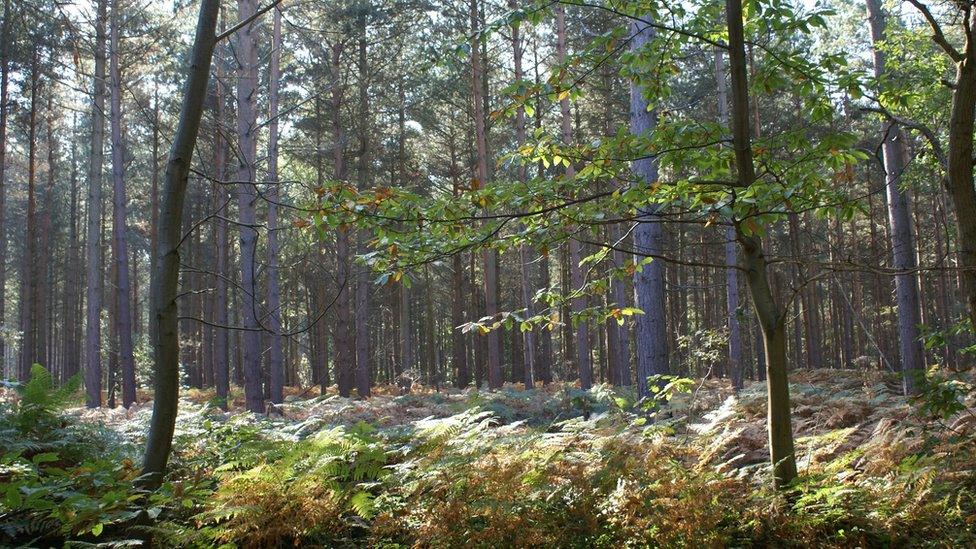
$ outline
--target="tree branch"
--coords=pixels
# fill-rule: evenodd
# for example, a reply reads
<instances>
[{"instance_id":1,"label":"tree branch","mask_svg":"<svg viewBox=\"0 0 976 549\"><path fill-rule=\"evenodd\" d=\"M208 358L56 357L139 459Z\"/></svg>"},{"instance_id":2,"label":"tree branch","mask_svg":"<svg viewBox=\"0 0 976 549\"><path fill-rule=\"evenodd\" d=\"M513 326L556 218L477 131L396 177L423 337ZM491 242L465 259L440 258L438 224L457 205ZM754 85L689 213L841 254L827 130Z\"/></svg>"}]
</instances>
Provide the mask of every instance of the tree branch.
<instances>
[{"instance_id":1,"label":"tree branch","mask_svg":"<svg viewBox=\"0 0 976 549\"><path fill-rule=\"evenodd\" d=\"M238 23L226 31L218 35L216 38L217 43L231 36L241 29L248 25L261 16L275 7L280 4L282 0L272 0L272 2L266 6L257 10L255 13L246 19Z\"/></svg>"},{"instance_id":2,"label":"tree branch","mask_svg":"<svg viewBox=\"0 0 976 549\"><path fill-rule=\"evenodd\" d=\"M933 32L932 40L937 44L956 62L962 61L965 57L955 47L950 44L943 32L941 27L929 9L918 0L908 0L922 15L925 18Z\"/></svg>"}]
</instances>

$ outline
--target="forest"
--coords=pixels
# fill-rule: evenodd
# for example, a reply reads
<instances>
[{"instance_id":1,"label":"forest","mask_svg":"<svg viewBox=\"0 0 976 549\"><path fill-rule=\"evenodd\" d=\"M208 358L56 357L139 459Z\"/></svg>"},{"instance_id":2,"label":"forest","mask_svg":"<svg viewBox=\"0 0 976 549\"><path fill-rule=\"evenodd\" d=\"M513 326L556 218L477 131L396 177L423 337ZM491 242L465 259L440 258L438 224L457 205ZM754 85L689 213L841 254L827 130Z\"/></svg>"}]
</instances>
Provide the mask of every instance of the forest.
<instances>
[{"instance_id":1,"label":"forest","mask_svg":"<svg viewBox=\"0 0 976 549\"><path fill-rule=\"evenodd\" d=\"M976 547L976 1L952 0L2 0L0 68L0 547Z\"/></svg>"}]
</instances>

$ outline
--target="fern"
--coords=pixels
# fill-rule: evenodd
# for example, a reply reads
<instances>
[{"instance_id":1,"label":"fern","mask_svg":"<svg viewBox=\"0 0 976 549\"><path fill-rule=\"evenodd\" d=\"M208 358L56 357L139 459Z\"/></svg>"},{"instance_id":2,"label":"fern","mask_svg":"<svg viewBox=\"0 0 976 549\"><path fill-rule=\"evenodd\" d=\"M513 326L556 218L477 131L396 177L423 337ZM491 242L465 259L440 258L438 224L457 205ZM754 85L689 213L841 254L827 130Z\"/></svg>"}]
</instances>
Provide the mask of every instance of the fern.
<instances>
[{"instance_id":1,"label":"fern","mask_svg":"<svg viewBox=\"0 0 976 549\"><path fill-rule=\"evenodd\" d=\"M48 370L36 362L31 368L31 374L27 383L17 387L17 391L20 397L13 414L13 423L23 433L39 432L49 428L58 421L58 412L80 388L80 375L75 375L59 388L55 388L53 377Z\"/></svg>"}]
</instances>

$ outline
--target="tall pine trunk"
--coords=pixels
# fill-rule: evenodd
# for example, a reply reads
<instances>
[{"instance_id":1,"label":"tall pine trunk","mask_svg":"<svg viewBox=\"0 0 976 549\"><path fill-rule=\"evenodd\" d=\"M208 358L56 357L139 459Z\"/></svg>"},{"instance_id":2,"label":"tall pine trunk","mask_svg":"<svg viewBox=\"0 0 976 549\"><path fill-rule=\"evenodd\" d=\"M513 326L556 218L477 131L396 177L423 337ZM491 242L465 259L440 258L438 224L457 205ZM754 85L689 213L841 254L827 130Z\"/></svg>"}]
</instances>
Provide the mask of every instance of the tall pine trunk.
<instances>
[{"instance_id":1,"label":"tall pine trunk","mask_svg":"<svg viewBox=\"0 0 976 549\"><path fill-rule=\"evenodd\" d=\"M215 390L220 407L227 411L230 385L229 350L228 330L224 327L229 325L228 278L232 276L229 261L228 227L226 206L230 204L229 196L224 184L227 162L227 145L220 129L224 114L225 98L222 80L222 64L219 59L216 66L215 91L214 172L216 180L212 187L214 210L224 213L216 219L214 245L216 275L214 285L214 324L215 322L213 361ZM221 15L221 28L225 17Z\"/></svg>"},{"instance_id":2,"label":"tall pine trunk","mask_svg":"<svg viewBox=\"0 0 976 549\"><path fill-rule=\"evenodd\" d=\"M273 17L272 48L269 75L269 95L268 188L267 252L268 256L267 275L267 304L269 312L270 347L267 363L269 382L270 400L275 403L283 402L284 364L281 330L281 301L279 283L278 207L277 203L279 199L278 151L279 82L282 41L281 34L281 11L275 8Z\"/></svg>"},{"instance_id":3,"label":"tall pine trunk","mask_svg":"<svg viewBox=\"0 0 976 549\"><path fill-rule=\"evenodd\" d=\"M86 405L90 408L100 407L102 386L101 315L103 304L101 284L102 275L101 242L100 236L102 213L102 183L104 130L106 24L108 0L98 0L95 23L96 29L94 72L92 90L93 97L91 146L87 200L86 257L86 320L85 369Z\"/></svg>"},{"instance_id":4,"label":"tall pine trunk","mask_svg":"<svg viewBox=\"0 0 976 549\"><path fill-rule=\"evenodd\" d=\"M733 389L737 391L743 387L742 339L739 316L738 262L734 227L730 226L726 233L725 253L727 269L726 268L727 325L728 329L729 375ZM715 73L717 86L719 122L724 125L728 125L728 98L725 69L724 55L720 49L716 48L715 53Z\"/></svg>"},{"instance_id":5,"label":"tall pine trunk","mask_svg":"<svg viewBox=\"0 0 976 549\"><path fill-rule=\"evenodd\" d=\"M27 145L28 149L27 182L26 226L24 236L25 245L21 278L21 327L22 337L19 376L20 381L28 381L32 364L38 360L36 352L38 339L37 308L39 276L36 267L38 232L37 228L36 197L37 100L39 81L38 56L36 52L32 57L29 80L30 90L30 104L28 116L28 128Z\"/></svg>"},{"instance_id":6,"label":"tall pine trunk","mask_svg":"<svg viewBox=\"0 0 976 549\"><path fill-rule=\"evenodd\" d=\"M911 216L906 193L901 188L901 175L906 165L904 154L904 136L897 124L886 122L882 128L884 166L893 259L893 267L900 272L895 278L898 327L899 353L905 394L913 394L919 389L918 385L924 375L924 363L923 350L918 327L921 323L916 253ZM880 45L885 39L886 24L881 0L866 0L873 47L874 74L877 79L885 75L886 56Z\"/></svg>"},{"instance_id":7,"label":"tall pine trunk","mask_svg":"<svg viewBox=\"0 0 976 549\"><path fill-rule=\"evenodd\" d=\"M522 244L519 249L519 263L521 274L521 295L525 318L534 317L534 285L530 255L530 245ZM531 326L523 332L523 380L526 388L533 388L536 377L536 354L535 331ZM523 49L519 23L512 25L511 38L513 50L514 70L514 77L517 84L523 80L524 74L522 65ZM515 121L516 147L521 147L526 139L526 113L523 105L518 106ZM520 162L518 169L518 180L524 183L527 178L527 166ZM518 6L516 0L509 0L508 4L510 9L515 10Z\"/></svg>"},{"instance_id":8,"label":"tall pine trunk","mask_svg":"<svg viewBox=\"0 0 976 549\"><path fill-rule=\"evenodd\" d=\"M111 127L111 150L113 185L113 244L115 268L115 290L117 294L115 315L120 371L122 379L122 396L123 406L127 408L136 401L135 365L133 353L132 324L129 293L130 287L128 263L128 250L126 238L126 201L124 175L124 147L122 135L122 88L119 53L120 41L119 37L121 10L118 0L113 0L111 22L110 69L111 105L110 109Z\"/></svg>"},{"instance_id":9,"label":"tall pine trunk","mask_svg":"<svg viewBox=\"0 0 976 549\"><path fill-rule=\"evenodd\" d=\"M368 268L364 266L356 274L355 309L356 385L359 398L368 398L371 393L370 361L369 304L370 281ZM360 191L365 191L369 184L370 154L369 132L371 131L368 90L369 81L367 51L367 15L364 9L359 15L359 39L358 44L360 148L357 169L357 186ZM361 230L356 237L359 254L365 254L370 236L368 230Z\"/></svg>"},{"instance_id":10,"label":"tall pine trunk","mask_svg":"<svg viewBox=\"0 0 976 549\"><path fill-rule=\"evenodd\" d=\"M3 0L3 19L0 31L0 265L7 265L6 208L6 161L7 139L9 74L10 68L9 58L10 36L10 0ZM6 268L0 268L0 325L5 325L6 321ZM0 373L7 374L5 338L0 338Z\"/></svg>"},{"instance_id":11,"label":"tall pine trunk","mask_svg":"<svg viewBox=\"0 0 976 549\"><path fill-rule=\"evenodd\" d=\"M634 230L634 247L636 258L652 257L651 262L634 274L635 304L642 312L636 319L637 389L641 398L650 396L649 377L669 373L665 301L664 296L664 266L659 257L663 254L664 239L662 222L655 213L657 206L644 206L638 212L637 224ZM645 136L653 132L656 122L656 111L649 111L643 88L639 82L632 82L630 93L630 130L634 135ZM654 30L645 21L637 21L631 24L631 32L634 37L631 44L631 51L639 55L654 38ZM656 161L650 157L632 162L632 170L640 181L649 186L655 184L658 178L658 169Z\"/></svg>"},{"instance_id":12,"label":"tall pine trunk","mask_svg":"<svg viewBox=\"0 0 976 549\"><path fill-rule=\"evenodd\" d=\"M264 397L262 387L261 357L261 332L258 316L260 294L256 279L257 266L256 189L256 158L257 136L256 101L258 80L257 71L257 37L258 27L252 20L237 32L236 54L239 65L236 94L237 100L238 171L236 183L239 213L240 281L242 292L240 307L244 330L241 335L243 350L243 366L246 410L257 413L264 412ZM256 14L256 0L238 0L238 16L241 23Z\"/></svg>"},{"instance_id":13,"label":"tall pine trunk","mask_svg":"<svg viewBox=\"0 0 976 549\"><path fill-rule=\"evenodd\" d=\"M580 241L571 237L569 243L569 252L568 263L570 290L574 294L570 302L571 315L576 319L583 312L587 304L584 288L586 282L581 264L582 254ZM576 360L581 389L588 390L593 385L593 371L590 341L589 324L581 319L575 320L575 342ZM567 54L565 11L561 5L555 8L557 31L557 45L556 50L557 62L561 65L565 63ZM561 136L564 145L569 146L572 141L572 120L568 98L564 93L560 102ZM575 166L571 164L565 170L565 178L571 182L575 177Z\"/></svg>"},{"instance_id":14,"label":"tall pine trunk","mask_svg":"<svg viewBox=\"0 0 976 549\"><path fill-rule=\"evenodd\" d=\"M488 184L488 157L484 107L485 97L484 61L480 31L478 0L470 0L470 28L472 35L470 54L472 81L471 87L476 143L476 164L475 177L480 187ZM498 285L497 274L498 254L496 250L489 248L483 251L484 307L485 316L494 322L498 314ZM502 386L501 345L500 336L497 329L487 333L485 337L489 389L497 389Z\"/></svg>"}]
</instances>

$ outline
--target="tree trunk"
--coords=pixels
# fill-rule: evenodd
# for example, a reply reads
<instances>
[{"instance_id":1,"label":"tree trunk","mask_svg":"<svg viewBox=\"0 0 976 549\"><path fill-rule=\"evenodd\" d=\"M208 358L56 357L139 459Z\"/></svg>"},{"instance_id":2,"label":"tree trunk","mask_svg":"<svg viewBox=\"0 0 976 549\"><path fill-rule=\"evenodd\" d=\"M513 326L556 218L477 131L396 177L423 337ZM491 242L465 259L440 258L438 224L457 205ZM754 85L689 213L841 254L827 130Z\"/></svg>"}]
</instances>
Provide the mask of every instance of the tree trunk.
<instances>
[{"instance_id":1,"label":"tree trunk","mask_svg":"<svg viewBox=\"0 0 976 549\"><path fill-rule=\"evenodd\" d=\"M521 277L521 295L525 318L534 317L534 296L531 263L529 253L531 247L527 244L522 244L519 249L519 254ZM536 349L534 328L530 327L523 332L523 380L526 388L534 387L536 376ZM524 76L522 64L523 52L519 23L512 25L511 36L514 64L514 77L517 84L523 80ZM523 105L519 105L515 119L516 147L520 147L524 144L526 137L526 113ZM527 178L527 166L520 161L518 168L518 180L524 183ZM508 4L510 9L515 10L517 6L517 0L509 0Z\"/></svg>"},{"instance_id":2,"label":"tree trunk","mask_svg":"<svg viewBox=\"0 0 976 549\"><path fill-rule=\"evenodd\" d=\"M10 0L3 0L3 19L0 31L0 265L7 265L7 243L5 210L6 204L6 193L5 168L6 164L8 107L9 67L10 27L11 14L10 9ZM6 301L5 297L6 279L6 268L0 268L0 325L6 325ZM0 338L0 373L7 374L5 338Z\"/></svg>"},{"instance_id":3,"label":"tree trunk","mask_svg":"<svg viewBox=\"0 0 976 549\"><path fill-rule=\"evenodd\" d=\"M256 154L257 138L256 101L258 81L257 72L257 25L252 21L238 31L236 50L239 67L236 93L237 98L238 173L236 186L239 212L239 234L241 286L243 293L241 303L241 315L244 327L241 337L243 341L243 364L246 410L257 413L264 412L264 397L262 387L261 358L261 331L258 319L259 293L256 279L257 263L256 255L258 232L256 226ZM238 0L238 18L243 22L256 13L256 0Z\"/></svg>"},{"instance_id":4,"label":"tree trunk","mask_svg":"<svg viewBox=\"0 0 976 549\"><path fill-rule=\"evenodd\" d=\"M472 35L470 53L472 81L471 87L476 141L476 179L480 187L488 184L488 158L484 108L485 97L484 93L485 85L481 44L482 40L479 34L479 11L478 0L470 0L470 22ZM498 291L497 270L498 254L496 250L489 248L483 251L483 269L485 305L484 315L494 322L498 314ZM485 337L489 388L496 389L502 387L501 340L497 330L491 330Z\"/></svg>"},{"instance_id":5,"label":"tree trunk","mask_svg":"<svg viewBox=\"0 0 976 549\"><path fill-rule=\"evenodd\" d=\"M28 148L26 226L24 235L25 247L21 281L21 328L22 336L19 378L23 383L29 379L31 366L38 358L36 354L38 337L37 333L38 329L36 314L38 309L36 305L40 273L36 269L37 244L36 197L35 186L36 170L36 134L37 100L39 81L39 70L36 52L32 58L29 77L30 93L30 101L27 144Z\"/></svg>"},{"instance_id":6,"label":"tree trunk","mask_svg":"<svg viewBox=\"0 0 976 549\"><path fill-rule=\"evenodd\" d=\"M227 213L225 205L229 205L228 194L224 184L226 172L226 143L218 124L223 118L225 99L222 81L222 64L219 60L215 69L215 119L218 123L214 136L214 167L215 181L212 188L214 210L223 213L215 220L215 239L214 246L216 275L214 285L214 322L217 326L214 333L213 365L215 390L219 405L224 411L228 409L230 379L228 339L228 330L223 327L229 325L228 278L232 275L229 266L229 251Z\"/></svg>"},{"instance_id":7,"label":"tree trunk","mask_svg":"<svg viewBox=\"0 0 976 549\"><path fill-rule=\"evenodd\" d=\"M54 85L53 81L47 95L47 116L46 121L47 137L46 141L48 170L46 186L44 188L37 231L36 253L34 270L37 281L36 293L33 297L34 315L34 324L36 333L35 348L33 355L34 361L47 367L52 373L56 373L58 366L51 348L53 327L53 319L49 313L52 309L54 289L54 274L51 264L52 255L51 248L52 228L56 181L58 144L55 136L54 123Z\"/></svg>"},{"instance_id":8,"label":"tree trunk","mask_svg":"<svg viewBox=\"0 0 976 549\"><path fill-rule=\"evenodd\" d=\"M63 323L62 351L64 363L61 379L63 383L79 372L78 337L81 320L77 310L80 300L80 293L77 283L81 278L80 265L78 225L79 199L79 187L76 157L77 150L76 146L77 112L73 116L71 138L71 173L70 180L71 184L69 210L70 214L68 256L66 261L65 282L62 313Z\"/></svg>"},{"instance_id":9,"label":"tree trunk","mask_svg":"<svg viewBox=\"0 0 976 549\"><path fill-rule=\"evenodd\" d=\"M206 97L213 51L216 41L215 30L220 4L219 0L202 0L187 76L180 116L167 165L160 219L159 247L160 255L157 261L157 271L151 293L153 314L156 318L154 340L155 380L153 413L150 424L142 471L145 485L150 489L160 486L171 449L178 405L179 381L178 287L180 266L179 245L181 238L182 215L189 171Z\"/></svg>"},{"instance_id":10,"label":"tree trunk","mask_svg":"<svg viewBox=\"0 0 976 549\"><path fill-rule=\"evenodd\" d=\"M277 203L279 199L278 154L278 123L280 64L282 43L281 32L281 9L273 9L272 49L269 74L269 113L268 170L268 240L267 247L268 261L267 304L269 312L270 347L267 364L269 378L270 400L274 403L283 403L284 367L281 330L281 302L279 285L278 244L278 220Z\"/></svg>"},{"instance_id":11,"label":"tree trunk","mask_svg":"<svg viewBox=\"0 0 976 549\"><path fill-rule=\"evenodd\" d=\"M620 325L612 318L610 328L609 339L612 343L611 381L616 385L623 386L630 386L632 382L631 363L631 352L629 322ZM609 232L615 248L612 255L615 268L623 269L627 260L627 254L621 249L623 236L621 228L617 225L611 225ZM627 286L626 280L622 278L614 278L611 282L610 292L612 300L617 308L628 307Z\"/></svg>"},{"instance_id":12,"label":"tree trunk","mask_svg":"<svg viewBox=\"0 0 976 549\"><path fill-rule=\"evenodd\" d=\"M959 251L959 258L961 265L960 277L967 301L969 318L972 328L976 331L976 190L973 183L973 135L976 118L976 46L971 37L971 21L962 20L967 36L961 55L956 58L956 79L954 87L950 114L947 159L947 186L955 209Z\"/></svg>"},{"instance_id":13,"label":"tree trunk","mask_svg":"<svg viewBox=\"0 0 976 549\"><path fill-rule=\"evenodd\" d=\"M369 313L370 272L368 267L363 266L356 275L355 318L356 385L359 398L368 398L371 394ZM360 140L360 146L357 171L357 185L360 191L365 191L369 184L370 151L369 134L371 130L368 91L368 74L366 13L364 9L359 16L359 30L360 34L358 46ZM358 253L364 254L368 251L367 244L370 237L369 230L360 230L357 236Z\"/></svg>"},{"instance_id":14,"label":"tree trunk","mask_svg":"<svg viewBox=\"0 0 976 549\"><path fill-rule=\"evenodd\" d=\"M153 99L152 146L151 180L150 199L150 248L149 252L150 262L149 272L150 276L150 286L152 286L152 279L155 275L156 269L156 260L158 256L158 222L159 206L158 202L159 186L159 173L160 115L158 81L154 80ZM149 332L153 332L151 313L149 323ZM218 92L217 97L219 102L220 96Z\"/></svg>"},{"instance_id":15,"label":"tree trunk","mask_svg":"<svg viewBox=\"0 0 976 549\"><path fill-rule=\"evenodd\" d=\"M726 258L726 283L729 348L729 376L734 390L738 391L743 387L742 350L742 340L739 317L738 263L734 227L730 226L726 234L725 252ZM715 53L715 72L717 85L718 99L719 122L724 125L728 125L728 103L727 88L724 61L724 55L721 50L716 48Z\"/></svg>"},{"instance_id":16,"label":"tree trunk","mask_svg":"<svg viewBox=\"0 0 976 549\"><path fill-rule=\"evenodd\" d=\"M338 293L335 305L336 309L336 324L334 328L335 346L336 351L335 358L336 379L339 395L349 398L354 383L355 361L355 328L353 316L353 292L355 283L352 273L351 227L340 225L336 230L336 250ZM332 47L330 69L336 82L333 86L331 99L334 171L334 179L344 186L347 173L345 162L345 134L341 116L341 111L345 88L341 83L341 63L344 44L339 39Z\"/></svg>"},{"instance_id":17,"label":"tree trunk","mask_svg":"<svg viewBox=\"0 0 976 549\"><path fill-rule=\"evenodd\" d=\"M736 237L743 251L741 262L763 334L766 367L767 385L769 446L775 487L779 489L785 487L796 478L797 472L792 431L785 339L785 316L776 303L767 276L767 265L760 238L744 233L742 226L736 224ZM741 0L726 0L726 14L729 38L729 60L731 79L731 125L738 183L747 187L756 182L749 129L749 101Z\"/></svg>"},{"instance_id":18,"label":"tree trunk","mask_svg":"<svg viewBox=\"0 0 976 549\"><path fill-rule=\"evenodd\" d=\"M583 291L585 283L584 273L580 264L582 258L581 245L577 239L571 238L569 242L569 252L568 265L570 284L569 290L575 294L570 301L571 315L576 318L586 309L586 297ZM588 323L579 319L574 321L576 359L581 389L587 390L592 387L593 377L589 329ZM565 10L559 5L555 8L557 31L557 44L556 49L557 63L564 64L567 56ZM569 146L572 141L572 120L568 96L560 99L561 123L561 135L564 145ZM575 178L575 168L572 164L566 168L565 175L568 180Z\"/></svg>"},{"instance_id":19,"label":"tree trunk","mask_svg":"<svg viewBox=\"0 0 976 549\"><path fill-rule=\"evenodd\" d=\"M636 317L637 388L639 396L647 398L650 394L648 378L653 375L661 375L669 373L664 291L664 263L657 258L662 254L664 245L663 226L655 212L657 206L645 206L639 210L637 224L634 233L634 246L636 258L656 257L634 275L635 304L643 313ZM643 136L652 132L656 124L656 112L647 110L648 103L643 94L643 87L635 81L631 84L630 99L630 130L634 135ZM641 182L649 186L658 180L658 168L655 159L647 158L632 162L632 170ZM654 30L644 22L633 22L630 30L634 38L630 47L635 53L647 47L654 37Z\"/></svg>"},{"instance_id":20,"label":"tree trunk","mask_svg":"<svg viewBox=\"0 0 976 549\"><path fill-rule=\"evenodd\" d=\"M110 67L111 105L111 151L113 182L113 231L116 293L117 293L115 316L118 339L118 356L122 381L122 397L123 407L128 408L136 401L136 389L135 366L133 352L128 252L126 237L126 203L124 173L124 145L122 139L122 87L119 55L120 11L119 0L113 0L111 23Z\"/></svg>"},{"instance_id":21,"label":"tree trunk","mask_svg":"<svg viewBox=\"0 0 976 549\"><path fill-rule=\"evenodd\" d=\"M912 232L912 222L906 193L901 188L901 174L906 165L903 147L904 136L897 125L887 122L882 128L884 166L888 203L888 212L894 268L899 271L895 278L898 327L899 352L903 382L903 389L906 394L915 394L924 376L924 363L923 350L918 327L921 323L915 243ZM885 73L885 54L880 48L879 43L885 40L885 18L880 0L866 0L873 46L875 78L882 78ZM972 170L970 161L970 175L969 186L972 190ZM970 141L972 140L972 127L970 126Z\"/></svg>"},{"instance_id":22,"label":"tree trunk","mask_svg":"<svg viewBox=\"0 0 976 549\"><path fill-rule=\"evenodd\" d=\"M103 152L104 130L106 21L108 0L98 0L96 16L96 32L93 86L92 131L87 206L86 260L87 264L86 283L86 319L85 372L86 404L90 409L101 405L102 376L101 365L101 313L102 309L100 229L101 225Z\"/></svg>"}]
</instances>

